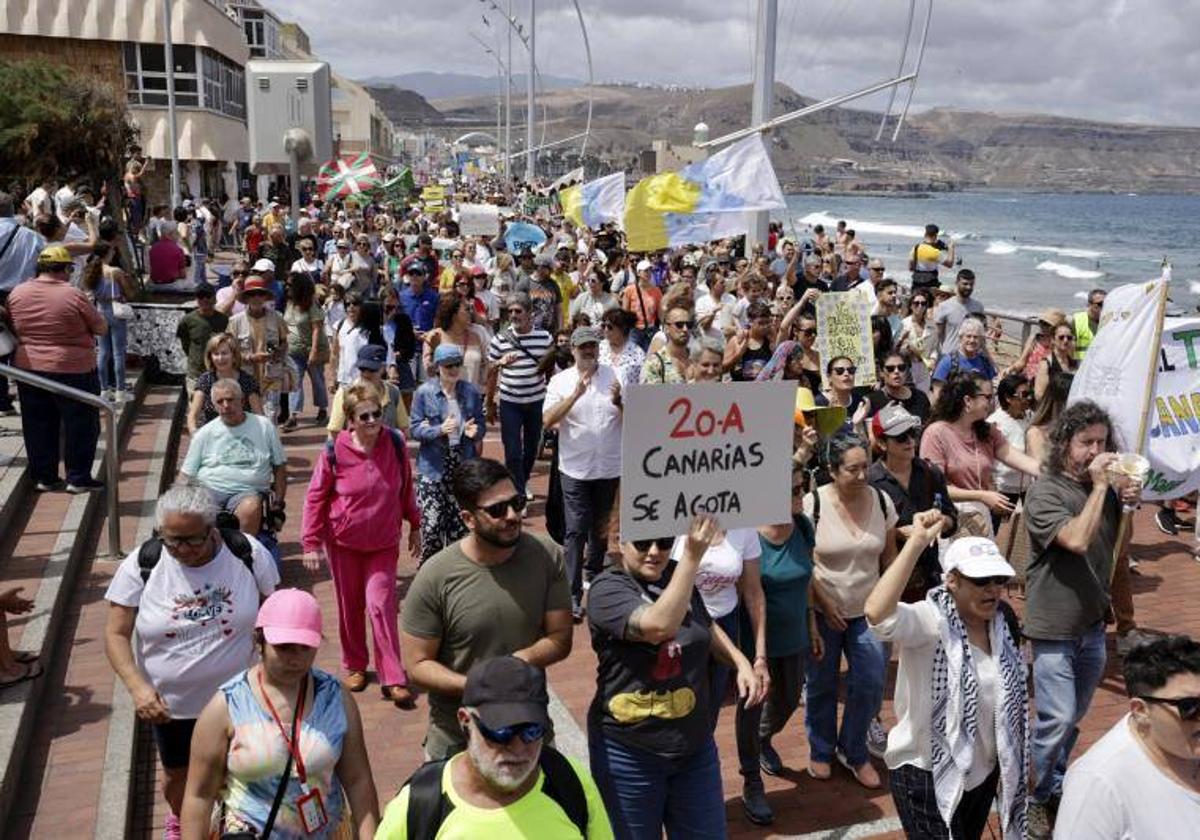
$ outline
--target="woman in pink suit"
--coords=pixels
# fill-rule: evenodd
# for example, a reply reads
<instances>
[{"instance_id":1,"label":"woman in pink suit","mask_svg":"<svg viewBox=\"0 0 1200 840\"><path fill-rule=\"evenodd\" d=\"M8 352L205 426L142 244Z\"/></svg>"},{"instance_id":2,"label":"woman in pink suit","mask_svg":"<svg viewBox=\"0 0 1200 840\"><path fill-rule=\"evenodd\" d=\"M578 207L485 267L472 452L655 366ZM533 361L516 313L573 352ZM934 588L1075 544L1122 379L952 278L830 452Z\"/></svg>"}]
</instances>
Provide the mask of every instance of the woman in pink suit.
<instances>
[{"instance_id":1,"label":"woman in pink suit","mask_svg":"<svg viewBox=\"0 0 1200 840\"><path fill-rule=\"evenodd\" d=\"M411 709L416 704L401 662L397 628L398 607L395 578L404 520L409 522L408 549L414 555L419 545L420 514L416 503L415 486L403 433L383 427L380 395L369 382L348 386L343 400L349 427L330 441L317 461L306 496L302 532L305 565L311 572L319 569L322 558L327 561L333 577L339 612L339 628L346 688L361 692L367 685L368 651L363 620L365 612L372 631L377 670L384 696L400 708Z\"/></svg>"}]
</instances>

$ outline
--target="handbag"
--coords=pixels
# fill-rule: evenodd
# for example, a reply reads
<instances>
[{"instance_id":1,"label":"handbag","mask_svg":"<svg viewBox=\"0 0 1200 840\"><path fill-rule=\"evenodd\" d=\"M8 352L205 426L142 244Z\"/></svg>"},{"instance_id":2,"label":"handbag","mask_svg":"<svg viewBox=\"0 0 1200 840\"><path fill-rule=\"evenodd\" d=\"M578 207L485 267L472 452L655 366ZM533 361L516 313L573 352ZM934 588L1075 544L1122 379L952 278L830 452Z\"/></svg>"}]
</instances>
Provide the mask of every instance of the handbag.
<instances>
[{"instance_id":1,"label":"handbag","mask_svg":"<svg viewBox=\"0 0 1200 840\"><path fill-rule=\"evenodd\" d=\"M7 324L0 320L0 358L6 357L14 352L18 344L16 336Z\"/></svg>"},{"instance_id":2,"label":"handbag","mask_svg":"<svg viewBox=\"0 0 1200 840\"><path fill-rule=\"evenodd\" d=\"M132 320L134 316L134 310L131 304L124 301L113 300L111 303L113 317L120 320Z\"/></svg>"}]
</instances>

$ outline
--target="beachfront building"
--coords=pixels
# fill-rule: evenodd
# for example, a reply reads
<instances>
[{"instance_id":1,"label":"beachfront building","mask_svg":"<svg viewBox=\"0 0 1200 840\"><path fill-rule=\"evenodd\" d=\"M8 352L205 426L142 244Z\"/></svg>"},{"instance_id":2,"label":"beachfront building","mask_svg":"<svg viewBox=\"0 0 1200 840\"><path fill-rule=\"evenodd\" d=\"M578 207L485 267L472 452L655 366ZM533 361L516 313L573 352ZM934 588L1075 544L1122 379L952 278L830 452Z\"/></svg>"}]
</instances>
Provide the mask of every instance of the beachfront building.
<instances>
[{"instance_id":1,"label":"beachfront building","mask_svg":"<svg viewBox=\"0 0 1200 840\"><path fill-rule=\"evenodd\" d=\"M364 152L368 153L376 166L381 172L395 162L395 146L396 128L380 104L365 87L336 73L332 73L331 99L335 154L343 156L355 156Z\"/></svg>"},{"instance_id":2,"label":"beachfront building","mask_svg":"<svg viewBox=\"0 0 1200 840\"><path fill-rule=\"evenodd\" d=\"M11 60L39 58L107 82L125 93L133 122L138 126L143 152L157 162L145 176L150 202L165 201L169 193L170 156L167 119L167 81L164 45L163 4L136 0L42 0L23 5L23 14L0 16L0 55ZM173 0L172 29L178 144L184 192L194 196L236 192L241 178L248 178L244 66L249 54L242 27L225 12L224 3L211 0Z\"/></svg>"}]
</instances>

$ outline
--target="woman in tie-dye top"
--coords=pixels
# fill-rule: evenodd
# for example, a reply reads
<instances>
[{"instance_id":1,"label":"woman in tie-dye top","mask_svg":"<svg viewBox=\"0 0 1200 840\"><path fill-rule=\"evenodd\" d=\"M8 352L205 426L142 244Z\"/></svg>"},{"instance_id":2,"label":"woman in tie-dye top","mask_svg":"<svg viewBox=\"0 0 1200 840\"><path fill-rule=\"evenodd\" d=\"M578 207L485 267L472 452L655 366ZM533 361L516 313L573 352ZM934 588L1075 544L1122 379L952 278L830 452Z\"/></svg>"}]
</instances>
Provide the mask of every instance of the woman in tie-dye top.
<instances>
[{"instance_id":1,"label":"woman in tie-dye top","mask_svg":"<svg viewBox=\"0 0 1200 840\"><path fill-rule=\"evenodd\" d=\"M310 840L335 836L343 819L352 820L351 836L373 838L378 822L378 801L369 766L358 708L334 676L312 667L321 637L320 609L311 594L288 588L270 596L260 609L256 632L263 661L224 684L202 713L196 727L182 817L184 837L209 837L216 803L219 832L251 831L262 837L287 761L299 709L298 753L294 753L286 789L270 835L275 840Z\"/></svg>"}]
</instances>

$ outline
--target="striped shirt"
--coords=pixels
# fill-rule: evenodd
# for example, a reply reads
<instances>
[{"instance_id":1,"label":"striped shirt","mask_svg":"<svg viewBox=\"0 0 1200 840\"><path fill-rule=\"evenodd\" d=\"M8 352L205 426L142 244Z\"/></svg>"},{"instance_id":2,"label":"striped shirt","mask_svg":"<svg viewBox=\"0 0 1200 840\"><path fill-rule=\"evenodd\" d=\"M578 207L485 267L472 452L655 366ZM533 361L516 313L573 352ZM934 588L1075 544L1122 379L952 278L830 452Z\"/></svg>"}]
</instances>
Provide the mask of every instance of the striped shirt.
<instances>
[{"instance_id":1,"label":"striped shirt","mask_svg":"<svg viewBox=\"0 0 1200 840\"><path fill-rule=\"evenodd\" d=\"M495 365L508 353L515 351L517 355L515 361L499 369L499 393L502 400L515 403L534 403L544 400L546 384L544 376L537 372L538 363L551 348L553 340L548 332L536 328L518 336L510 328L493 336L488 351L489 364Z\"/></svg>"}]
</instances>

